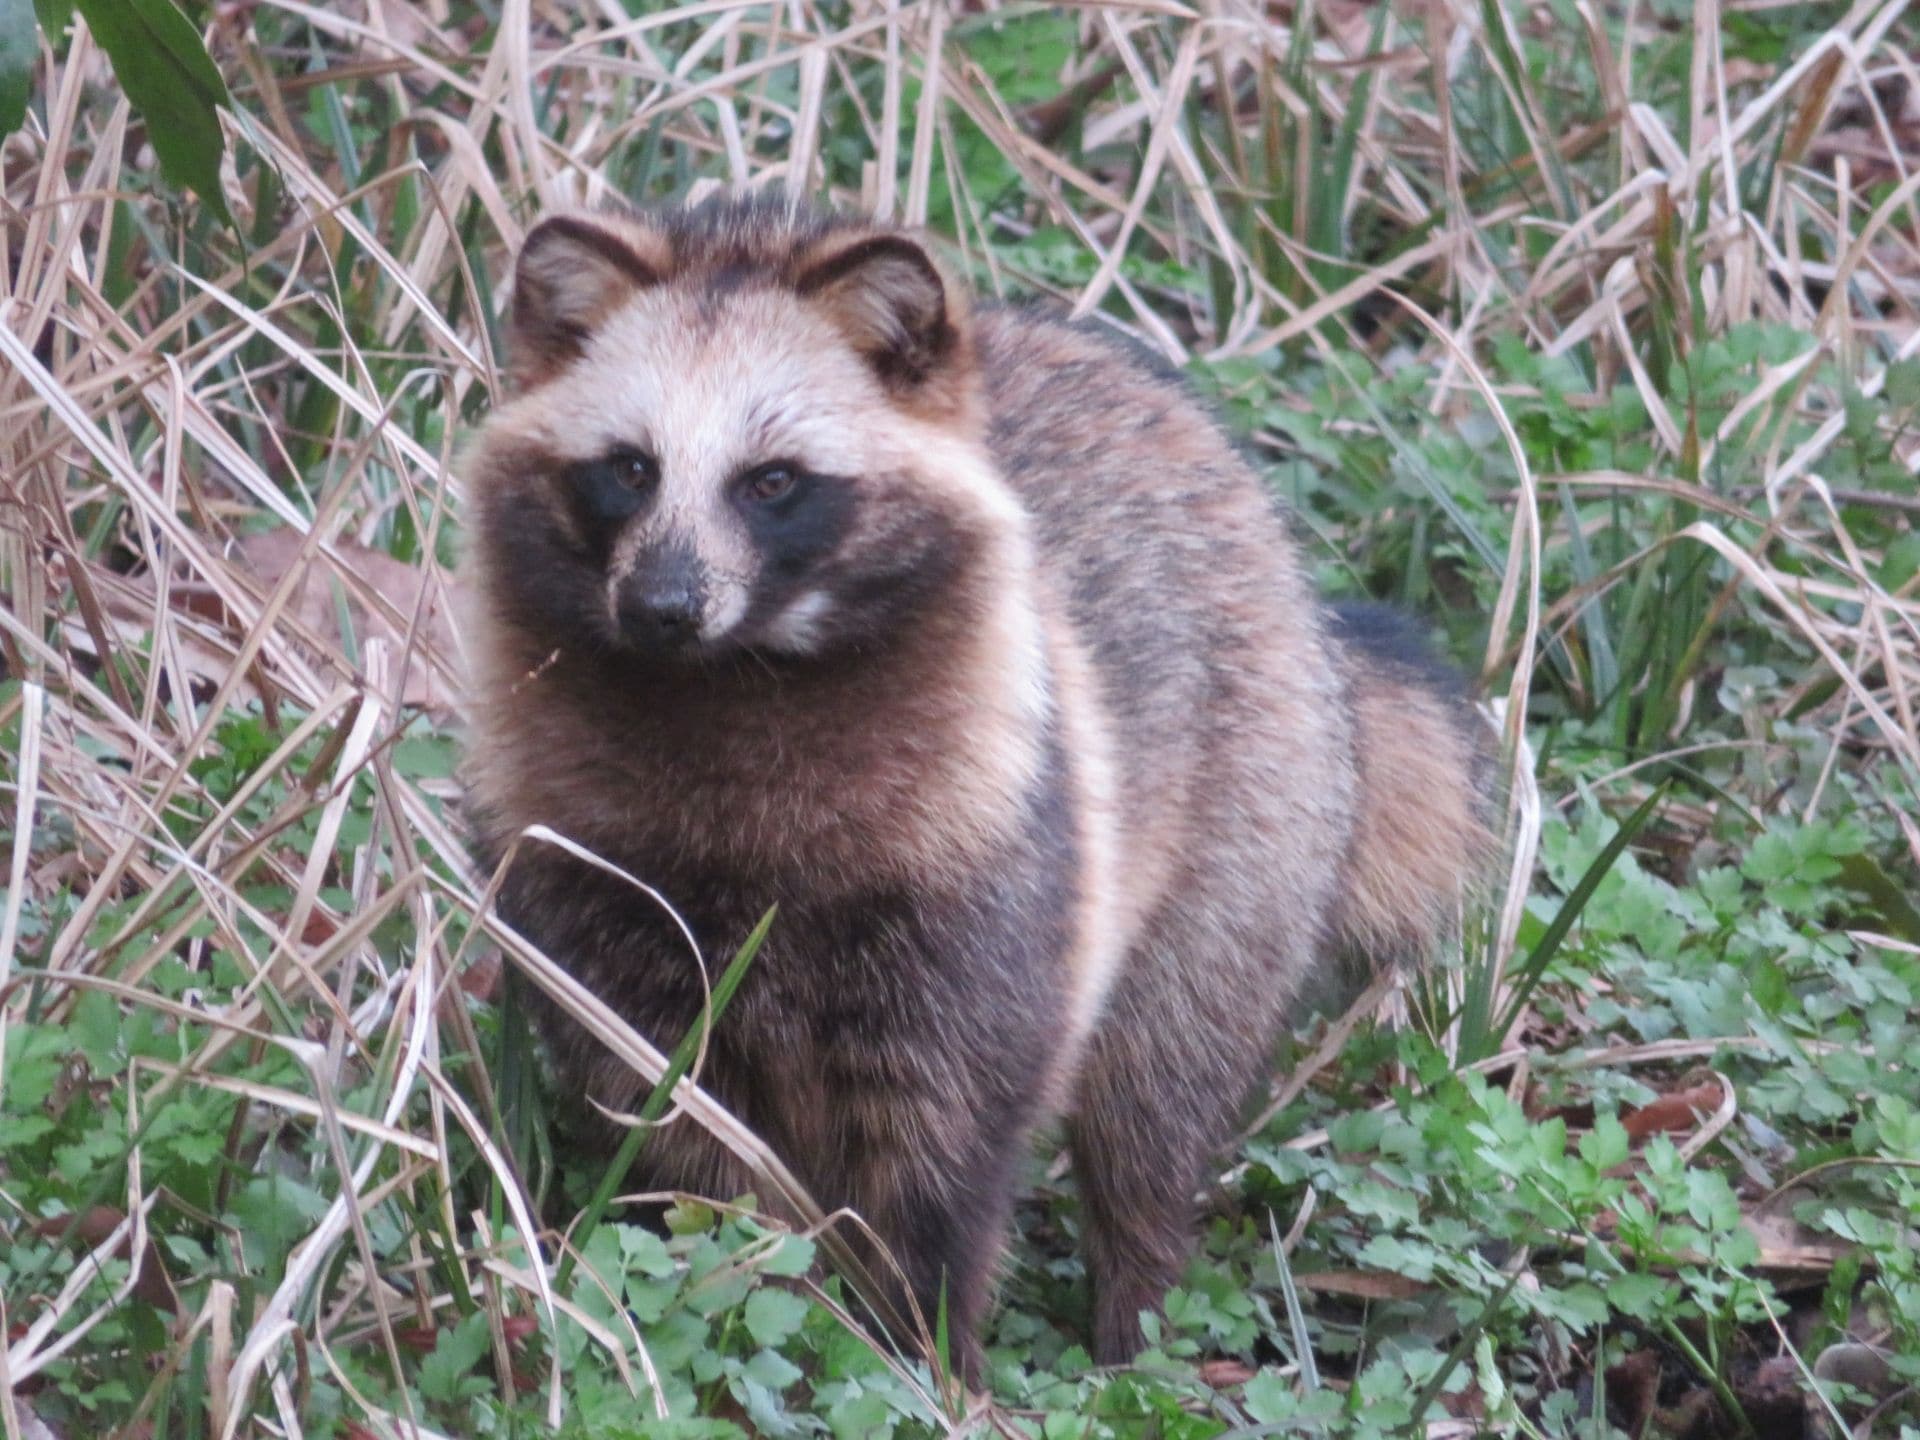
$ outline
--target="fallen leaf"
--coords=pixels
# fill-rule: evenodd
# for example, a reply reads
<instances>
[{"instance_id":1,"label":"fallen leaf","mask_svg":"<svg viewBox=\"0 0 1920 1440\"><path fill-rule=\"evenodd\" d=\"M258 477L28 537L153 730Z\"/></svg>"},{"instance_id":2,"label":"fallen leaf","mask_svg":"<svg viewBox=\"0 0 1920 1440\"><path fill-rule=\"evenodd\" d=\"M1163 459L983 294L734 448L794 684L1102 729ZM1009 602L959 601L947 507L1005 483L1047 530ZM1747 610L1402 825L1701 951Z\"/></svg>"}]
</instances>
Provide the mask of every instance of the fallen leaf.
<instances>
[{"instance_id":1,"label":"fallen leaf","mask_svg":"<svg viewBox=\"0 0 1920 1440\"><path fill-rule=\"evenodd\" d=\"M1691 1131L1699 1122L1698 1115L1713 1113L1723 1100L1723 1091L1717 1083L1705 1083L1667 1094L1622 1117L1621 1124L1632 1141L1638 1142L1656 1133L1673 1133Z\"/></svg>"},{"instance_id":2,"label":"fallen leaf","mask_svg":"<svg viewBox=\"0 0 1920 1440\"><path fill-rule=\"evenodd\" d=\"M339 926L335 919L316 907L308 916L302 930L301 940L304 945L311 947L317 947L329 940L338 932Z\"/></svg>"},{"instance_id":3,"label":"fallen leaf","mask_svg":"<svg viewBox=\"0 0 1920 1440\"><path fill-rule=\"evenodd\" d=\"M1852 1250L1852 1246L1800 1224L1789 1215L1775 1211L1757 1210L1743 1216L1743 1227L1755 1238L1760 1254L1758 1265L1764 1269L1826 1273Z\"/></svg>"},{"instance_id":4,"label":"fallen leaf","mask_svg":"<svg viewBox=\"0 0 1920 1440\"><path fill-rule=\"evenodd\" d=\"M1347 1295L1370 1299L1408 1299L1424 1294L1430 1287L1424 1283L1402 1276L1379 1272L1351 1271L1331 1271L1327 1272L1298 1272L1293 1276L1297 1287L1323 1293Z\"/></svg>"},{"instance_id":5,"label":"fallen leaf","mask_svg":"<svg viewBox=\"0 0 1920 1440\"><path fill-rule=\"evenodd\" d=\"M296 582L288 613L313 635L344 652L345 643L331 575L338 571L346 597L347 622L358 650L372 637L388 640L396 662L406 645L408 627L417 625L402 701L443 712L451 709L451 697L433 660L450 661L456 650L447 597L426 570L347 539L334 540L324 554L289 527L245 535L235 544L240 561L263 587L276 587L294 566L306 567ZM362 588L386 603L384 607L364 601ZM388 618L389 607L398 622Z\"/></svg>"},{"instance_id":6,"label":"fallen leaf","mask_svg":"<svg viewBox=\"0 0 1920 1440\"><path fill-rule=\"evenodd\" d=\"M1203 1382L1214 1389L1226 1389L1243 1385L1257 1373L1254 1369L1237 1360L1221 1358L1203 1362L1200 1367L1200 1375Z\"/></svg>"},{"instance_id":7,"label":"fallen leaf","mask_svg":"<svg viewBox=\"0 0 1920 1440\"><path fill-rule=\"evenodd\" d=\"M538 1331L539 1323L536 1317L529 1315L516 1315L505 1317L501 1322L501 1329L504 1336L510 1344L522 1344Z\"/></svg>"},{"instance_id":8,"label":"fallen leaf","mask_svg":"<svg viewBox=\"0 0 1920 1440\"><path fill-rule=\"evenodd\" d=\"M458 977L459 988L470 997L485 1002L497 998L503 970L500 952L495 950L482 953L471 960L462 968Z\"/></svg>"}]
</instances>

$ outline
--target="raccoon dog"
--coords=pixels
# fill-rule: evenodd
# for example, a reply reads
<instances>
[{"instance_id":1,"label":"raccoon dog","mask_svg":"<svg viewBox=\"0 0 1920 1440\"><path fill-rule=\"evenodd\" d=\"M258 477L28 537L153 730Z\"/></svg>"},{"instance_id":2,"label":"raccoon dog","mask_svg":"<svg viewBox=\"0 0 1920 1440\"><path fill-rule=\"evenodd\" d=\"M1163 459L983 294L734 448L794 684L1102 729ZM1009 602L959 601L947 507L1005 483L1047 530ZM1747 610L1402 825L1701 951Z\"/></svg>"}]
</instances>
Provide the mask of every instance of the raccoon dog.
<instances>
[{"instance_id":1,"label":"raccoon dog","mask_svg":"<svg viewBox=\"0 0 1920 1440\"><path fill-rule=\"evenodd\" d=\"M882 225L731 200L687 210L556 214L533 229L518 260L510 318L514 397L490 417L469 454L469 786L483 851L496 856L530 823L550 826L660 889L712 955L729 955L773 901L780 919L711 1040L704 1083L781 1154L824 1206L856 1208L905 1270L904 1293L930 1320L943 1300L968 1374L1030 1131L1053 1114L1067 1117L1100 1360L1124 1360L1186 1257L1195 1190L1314 972L1355 951L1378 957L1420 949L1445 921L1483 845L1471 715L1391 615L1322 607L1263 487L1202 406L1100 333L1026 310L971 306L914 238ZM500 897L505 917L657 1043L670 1047L701 1016L702 984L678 930L644 894L549 847L524 848ZM711 1137L683 1124L656 1134L645 1155L652 1184L726 1196L749 1177ZM639 1080L552 1013L542 1023L566 1082L613 1108L632 1108Z\"/></svg>"}]
</instances>

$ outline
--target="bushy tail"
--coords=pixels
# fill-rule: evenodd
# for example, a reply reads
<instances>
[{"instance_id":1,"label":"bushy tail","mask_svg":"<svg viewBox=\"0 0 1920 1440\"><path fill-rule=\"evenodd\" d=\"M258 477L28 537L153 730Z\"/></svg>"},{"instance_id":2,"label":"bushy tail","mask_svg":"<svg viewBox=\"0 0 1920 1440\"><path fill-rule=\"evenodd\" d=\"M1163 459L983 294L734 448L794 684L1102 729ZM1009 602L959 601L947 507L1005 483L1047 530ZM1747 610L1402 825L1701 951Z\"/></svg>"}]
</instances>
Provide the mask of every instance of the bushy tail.
<instances>
[{"instance_id":1,"label":"bushy tail","mask_svg":"<svg viewBox=\"0 0 1920 1440\"><path fill-rule=\"evenodd\" d=\"M1335 922L1335 937L1343 958L1379 961L1424 956L1453 920L1459 899L1485 877L1492 855L1489 732L1467 699L1462 678L1436 656L1418 625L1391 609L1375 605L1339 605L1331 608L1329 631L1341 650L1348 681L1357 777L1356 815Z\"/></svg>"}]
</instances>

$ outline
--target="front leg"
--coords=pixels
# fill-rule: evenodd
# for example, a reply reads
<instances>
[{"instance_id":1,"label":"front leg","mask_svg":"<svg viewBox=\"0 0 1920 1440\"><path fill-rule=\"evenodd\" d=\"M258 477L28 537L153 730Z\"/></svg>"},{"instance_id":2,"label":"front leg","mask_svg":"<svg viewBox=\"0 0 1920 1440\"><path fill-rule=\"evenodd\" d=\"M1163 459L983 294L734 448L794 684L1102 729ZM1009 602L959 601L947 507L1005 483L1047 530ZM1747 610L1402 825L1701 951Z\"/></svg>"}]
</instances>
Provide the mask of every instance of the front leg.
<instances>
[{"instance_id":1,"label":"front leg","mask_svg":"<svg viewBox=\"0 0 1920 1440\"><path fill-rule=\"evenodd\" d=\"M1070 887L1061 882L1058 856L1036 853L1009 870L1030 877L1019 887L985 877L963 893L868 895L841 911L817 914L790 933L817 947L774 1009L783 1016L807 1015L805 1040L780 1052L798 1082L779 1086L777 1100L788 1122L776 1142L825 1208L854 1208L893 1262L868 1249L861 1257L909 1325L914 1309L932 1336L944 1303L953 1368L972 1386L984 1378L979 1330L990 1304L1028 1138L1045 1105L1064 1026Z\"/></svg>"},{"instance_id":2,"label":"front leg","mask_svg":"<svg viewBox=\"0 0 1920 1440\"><path fill-rule=\"evenodd\" d=\"M972 1389L984 1383L984 1358L979 1332L992 1300L997 1269L1006 1242L1014 1191L1031 1126L1030 1104L982 1103L978 1092L956 1087L942 1094L903 1088L870 1095L845 1109L843 1141L845 1195L879 1243L860 1241L855 1246L886 1299L914 1331L895 1339L920 1344L919 1322L935 1340L944 1303L951 1369Z\"/></svg>"}]
</instances>

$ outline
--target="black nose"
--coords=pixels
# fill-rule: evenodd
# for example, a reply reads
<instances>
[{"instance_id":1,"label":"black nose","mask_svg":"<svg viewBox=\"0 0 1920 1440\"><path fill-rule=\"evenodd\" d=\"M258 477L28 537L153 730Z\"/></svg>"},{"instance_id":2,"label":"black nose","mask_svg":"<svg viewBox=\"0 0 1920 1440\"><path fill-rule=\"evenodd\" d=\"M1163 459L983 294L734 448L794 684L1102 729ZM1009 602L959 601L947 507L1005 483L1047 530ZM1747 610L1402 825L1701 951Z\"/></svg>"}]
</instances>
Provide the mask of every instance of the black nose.
<instances>
[{"instance_id":1,"label":"black nose","mask_svg":"<svg viewBox=\"0 0 1920 1440\"><path fill-rule=\"evenodd\" d=\"M700 597L690 586L669 585L631 593L624 599L621 609L622 626L635 637L665 642L681 642L692 638L698 630L701 614Z\"/></svg>"}]
</instances>

